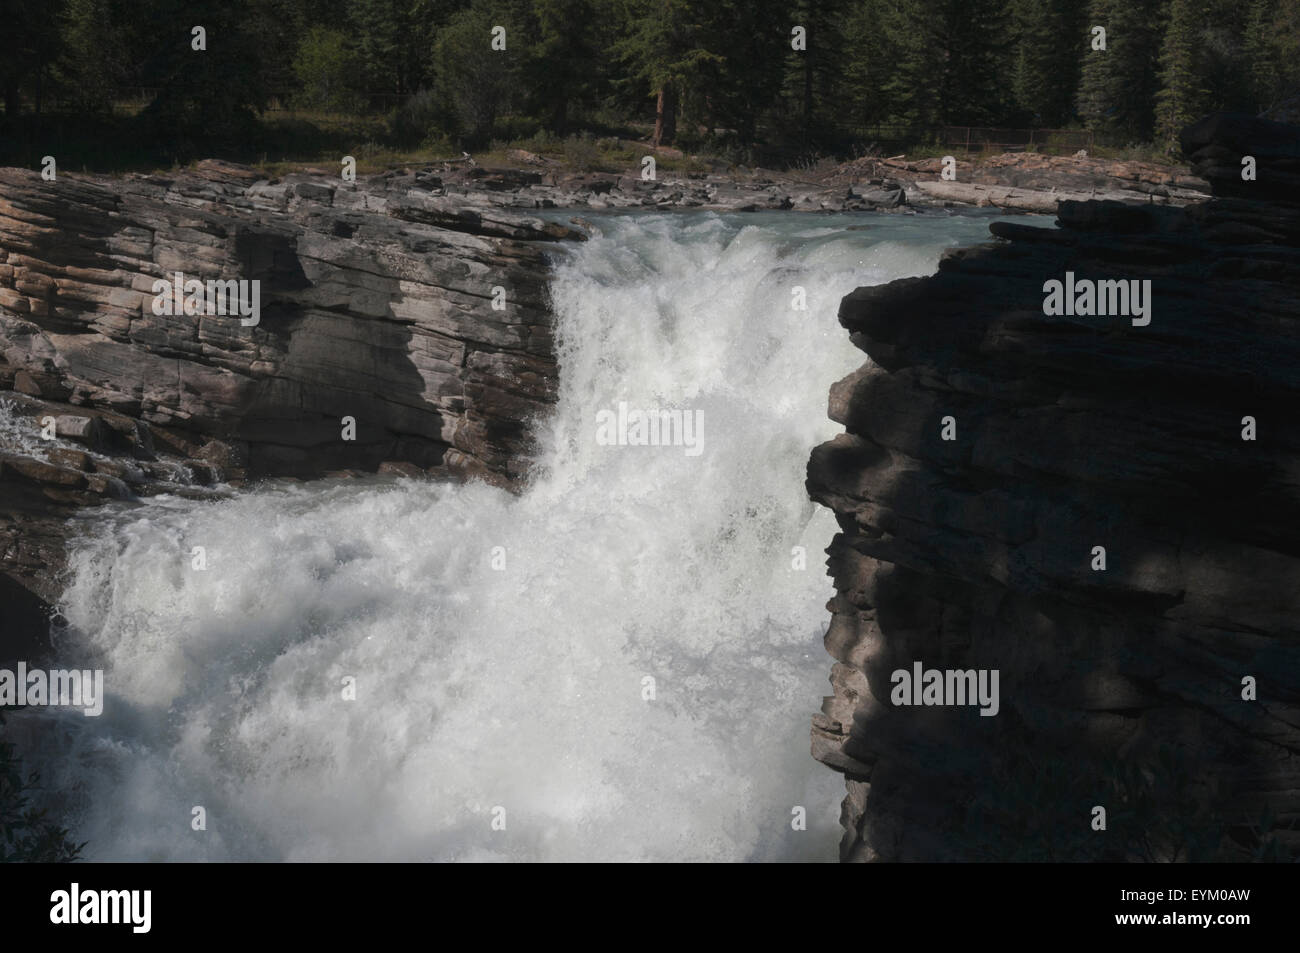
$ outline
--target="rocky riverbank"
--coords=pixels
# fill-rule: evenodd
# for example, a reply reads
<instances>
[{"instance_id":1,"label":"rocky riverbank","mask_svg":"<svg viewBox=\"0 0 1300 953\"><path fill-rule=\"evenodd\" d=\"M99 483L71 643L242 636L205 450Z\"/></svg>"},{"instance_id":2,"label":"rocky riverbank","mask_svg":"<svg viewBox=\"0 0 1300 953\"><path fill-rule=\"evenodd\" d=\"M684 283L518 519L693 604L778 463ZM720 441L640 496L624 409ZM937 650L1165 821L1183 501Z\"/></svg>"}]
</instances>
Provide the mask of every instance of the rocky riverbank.
<instances>
[{"instance_id":1,"label":"rocky riverbank","mask_svg":"<svg viewBox=\"0 0 1300 953\"><path fill-rule=\"evenodd\" d=\"M871 360L831 391L830 415L846 432L813 452L807 476L810 496L835 512L841 530L827 552L836 591L827 639L834 692L813 724L814 756L847 776L842 857L848 860L1291 860L1300 855L1300 554L1294 528L1300 515L1300 137L1296 128L1238 116L1217 116L1188 128L1182 144L1195 173L1213 183L1214 200L1182 209L1068 201L1059 207L1059 230L1004 223L990 226L998 243L950 253L935 276L857 290L841 303L840 321ZM1067 277L1151 282L1150 324L1124 317L1045 315L1045 281ZM1000 673L1000 710L991 718L970 707L909 707L897 702L895 674L925 669ZM1246 156L1255 161L1257 178L1242 179Z\"/></svg>"},{"instance_id":2,"label":"rocky riverbank","mask_svg":"<svg viewBox=\"0 0 1300 953\"><path fill-rule=\"evenodd\" d=\"M83 506L159 493L212 494L260 477L312 477L365 472L479 478L516 488L524 478L533 447L531 426L555 401L556 373L547 285L549 247L585 238L581 231L507 210L448 203L424 172L389 174L352 183L303 174L272 181L245 167L209 161L175 176L98 177L60 173L54 183L29 170L0 169L0 395L0 549L9 603L27 619L56 594L68 516ZM178 272L186 279L259 281L261 310L254 325L234 314L155 314L155 281L174 281Z\"/></svg>"},{"instance_id":3,"label":"rocky riverbank","mask_svg":"<svg viewBox=\"0 0 1300 953\"><path fill-rule=\"evenodd\" d=\"M1054 212L1058 203L1067 200L1111 200L1182 206L1208 197L1208 185L1185 168L1140 162L1020 152L953 162L951 180L943 177L943 159L863 158L831 167L792 173L739 168L728 171L662 172L646 181L635 170L624 174L574 172L523 152L510 157L520 166L496 170L457 162L427 171L448 200L481 206L526 209L561 208L622 209L702 208L732 211L782 210L803 211L888 211L966 205L1032 212Z\"/></svg>"},{"instance_id":4,"label":"rocky riverbank","mask_svg":"<svg viewBox=\"0 0 1300 953\"><path fill-rule=\"evenodd\" d=\"M1039 169L1033 156L985 168L958 164L957 183L941 180L938 159L923 164L864 159L815 176L743 171L639 176L451 164L395 171L350 182L322 169L269 178L250 168L210 161L174 174L116 178L60 173L53 183L28 170L0 169L0 595L6 605L4 655L39 657L76 513L90 506L166 493L215 499L261 477L313 478L373 473L453 479L479 478L515 489L523 484L533 449L532 423L549 415L558 384L547 289L549 252L585 237L580 214L535 216L545 209L889 211L963 203L932 186L1004 189L970 203L1036 208L1055 187L1112 191L1148 205L1179 205L1195 192L1160 169L1071 164ZM154 314L155 282L179 274L187 280L258 280L261 306L254 325L236 315Z\"/></svg>"},{"instance_id":5,"label":"rocky riverbank","mask_svg":"<svg viewBox=\"0 0 1300 953\"><path fill-rule=\"evenodd\" d=\"M540 209L888 210L945 203L926 190L940 180L939 161L858 160L813 176L746 170L657 176L572 172L520 154L515 168L486 168L466 162L392 171L350 182L323 169L270 178L251 168L212 160L173 174L114 177L61 173L50 183L32 170L0 169L0 393L7 393L0 430L0 565L13 588L11 605L55 598L68 516L84 506L164 492L211 496L263 476L308 478L363 472L481 478L516 488L523 480L531 451L530 422L547 414L557 386L547 290L547 249L584 238L582 228L533 217ZM1013 182L1038 196L1052 176L1060 185L1159 188L1174 184L1160 168L1021 156L975 166L958 163L959 181ZM261 313L254 327L231 315L154 315L154 282L177 274L202 280L254 279L261 284ZM1027 178L1043 161L1050 169Z\"/></svg>"}]
</instances>

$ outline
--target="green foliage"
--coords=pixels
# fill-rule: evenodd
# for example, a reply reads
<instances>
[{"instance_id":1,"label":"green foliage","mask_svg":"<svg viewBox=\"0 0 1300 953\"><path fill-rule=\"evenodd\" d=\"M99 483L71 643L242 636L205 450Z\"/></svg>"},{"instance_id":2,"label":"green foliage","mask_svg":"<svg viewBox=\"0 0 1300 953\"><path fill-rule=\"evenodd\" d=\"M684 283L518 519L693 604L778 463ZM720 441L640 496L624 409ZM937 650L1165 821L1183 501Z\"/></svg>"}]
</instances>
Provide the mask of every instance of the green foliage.
<instances>
[{"instance_id":1,"label":"green foliage","mask_svg":"<svg viewBox=\"0 0 1300 953\"><path fill-rule=\"evenodd\" d=\"M1126 142L1149 141L1155 128L1154 103L1158 87L1158 60L1166 19L1163 13L1167 0L1091 0L1084 30L1078 38L1078 46L1083 62L1077 109L1089 127L1111 139ZM1106 50L1093 50L1091 29L1096 26L1106 28Z\"/></svg>"},{"instance_id":2,"label":"green foliage","mask_svg":"<svg viewBox=\"0 0 1300 953\"><path fill-rule=\"evenodd\" d=\"M368 92L401 95L412 93L429 82L428 56L438 25L445 22L455 4L433 0L353 0L348 5L348 26L357 43L362 71L362 83ZM335 25L344 26L342 20Z\"/></svg>"},{"instance_id":3,"label":"green foliage","mask_svg":"<svg viewBox=\"0 0 1300 953\"><path fill-rule=\"evenodd\" d=\"M1253 0L1250 7L1243 43L1247 65L1246 82L1256 109L1261 112L1267 110L1278 87L1279 75L1284 68L1280 60L1276 29L1276 10L1274 0Z\"/></svg>"},{"instance_id":4,"label":"green foliage","mask_svg":"<svg viewBox=\"0 0 1300 953\"><path fill-rule=\"evenodd\" d=\"M256 113L265 107L269 91L262 63L274 55L269 47L271 38L256 29L260 19L253 0L201 0L197 4L181 0L146 0L144 5L158 31L154 45L155 55L143 72L144 85L159 87L157 95L141 114L146 132L154 141L167 143L175 160L186 161L210 150L213 143L248 143L258 136ZM201 25L206 32L206 51L193 49L192 26Z\"/></svg>"},{"instance_id":5,"label":"green foliage","mask_svg":"<svg viewBox=\"0 0 1300 953\"><path fill-rule=\"evenodd\" d=\"M121 54L128 35L122 9L110 0L68 0L62 22L63 42L61 76L71 93L71 100L76 108L89 113L110 111L117 86L126 78L126 65Z\"/></svg>"},{"instance_id":6,"label":"green foliage","mask_svg":"<svg viewBox=\"0 0 1300 953\"><path fill-rule=\"evenodd\" d=\"M1157 141L1170 153L1175 153L1180 130L1205 114L1220 109L1262 111L1283 99L1295 84L1296 29L1300 27L1300 18L1295 15L1295 4L1264 0L1243 4L1227 0L1170 0L1167 25L1160 56L1160 91L1157 97Z\"/></svg>"},{"instance_id":7,"label":"green foliage","mask_svg":"<svg viewBox=\"0 0 1300 953\"><path fill-rule=\"evenodd\" d=\"M790 25L802 26L805 31L805 50L795 52L789 46L791 26L787 26L786 45L784 52L785 68L779 103L776 107L780 117L786 117L784 123L773 123L792 133L791 118L798 116L798 138L801 149L808 150L840 111L842 76L846 60L855 49L843 30L851 5L844 0L795 0L789 15Z\"/></svg>"},{"instance_id":8,"label":"green foliage","mask_svg":"<svg viewBox=\"0 0 1300 953\"><path fill-rule=\"evenodd\" d=\"M1157 98L1157 135L1161 141L1168 144L1169 151L1176 149L1179 131L1201 116L1208 95L1202 63L1203 21L1209 12L1206 0L1172 0L1169 12L1170 22L1165 34L1160 56L1160 76L1161 88Z\"/></svg>"},{"instance_id":9,"label":"green foliage","mask_svg":"<svg viewBox=\"0 0 1300 953\"><path fill-rule=\"evenodd\" d=\"M543 120L548 128L558 133L565 132L570 123L574 108L593 104L602 86L608 66L602 62L601 51L606 42L604 25L609 21L598 15L598 5L590 0L536 0L533 6L536 22L536 40L529 46L527 62L523 69L527 81L529 113Z\"/></svg>"},{"instance_id":10,"label":"green foliage","mask_svg":"<svg viewBox=\"0 0 1300 953\"><path fill-rule=\"evenodd\" d=\"M940 124L991 125L1004 120L1012 107L1006 64L1013 61L1014 25L1002 0L870 0L846 17L846 32L850 38L846 79L857 91L848 95L862 104L865 121L927 126Z\"/></svg>"},{"instance_id":11,"label":"green foliage","mask_svg":"<svg viewBox=\"0 0 1300 953\"><path fill-rule=\"evenodd\" d=\"M471 6L454 14L439 33L434 49L435 91L449 106L453 133L459 134L470 147L489 142L495 121L514 104L520 92L521 40L527 33L514 27L516 21L509 14L488 0L476 0ZM495 25L506 29L506 50L500 51L491 49L492 32Z\"/></svg>"},{"instance_id":12,"label":"green foliage","mask_svg":"<svg viewBox=\"0 0 1300 953\"><path fill-rule=\"evenodd\" d=\"M48 93L54 69L63 47L60 27L66 22L63 17L64 0L38 4L22 0L0 0L0 23L4 24L5 33L0 41L0 91L3 95L6 119L11 120L21 111L21 94L25 89L38 104Z\"/></svg>"},{"instance_id":13,"label":"green foliage","mask_svg":"<svg viewBox=\"0 0 1300 953\"><path fill-rule=\"evenodd\" d=\"M843 155L872 140L911 150L943 125L1058 128L1084 122L1103 147L1155 142L1168 148L1180 126L1216 109L1268 110L1300 93L1300 4L1290 0L781 0L50 0L0 0L6 33L0 75L7 139L0 148L9 159L50 151L49 129L77 129L76 121L21 122L24 113L81 117L86 140L54 142L66 154L93 159L101 122L141 101L140 123L120 123L117 134L152 162L184 162L204 154L247 159L279 141L286 128L266 108L287 103L300 112L386 117L385 149L438 141L476 149L495 138L519 139L543 130L562 138L579 132L643 139L661 111L661 141L728 154L734 161L821 153ZM191 50L189 29L196 23L207 29L207 52ZM1094 24L1107 29L1107 50L1089 49ZM507 50L490 49L490 29L507 28ZM806 50L791 49L791 28L806 29ZM866 131L883 123L909 127L900 135ZM15 130L33 139L15 144Z\"/></svg>"},{"instance_id":14,"label":"green foliage","mask_svg":"<svg viewBox=\"0 0 1300 953\"><path fill-rule=\"evenodd\" d=\"M1267 112L1300 95L1300 5L1288 0L1253 0L1248 9L1243 32L1241 60L1245 68L1243 76L1250 112Z\"/></svg>"},{"instance_id":15,"label":"green foliage","mask_svg":"<svg viewBox=\"0 0 1300 953\"><path fill-rule=\"evenodd\" d=\"M700 16L701 6L681 0L663 0L659 3L642 4L630 1L622 9L625 28L616 46L616 51L627 67L628 78L638 84L637 93L645 98L668 84L690 89L702 74L703 67L708 61L718 59L719 55L708 48L707 25Z\"/></svg>"},{"instance_id":16,"label":"green foliage","mask_svg":"<svg viewBox=\"0 0 1300 953\"><path fill-rule=\"evenodd\" d=\"M0 738L0 862L25 862L48 863L78 861L85 844L77 844L69 840L67 831L48 819L46 810L31 807L31 792L39 787L40 775L33 771L24 776L21 761L11 743ZM0 714L0 728L4 717Z\"/></svg>"},{"instance_id":17,"label":"green foliage","mask_svg":"<svg viewBox=\"0 0 1300 953\"><path fill-rule=\"evenodd\" d=\"M844 39L844 56L839 80L835 87L835 95L842 114L853 124L867 125L886 122L899 111L896 97L889 84L893 69L891 57L897 55L894 33L881 29L881 18L893 5L884 5L883 0L869 0L849 7L839 22L839 29Z\"/></svg>"},{"instance_id":18,"label":"green foliage","mask_svg":"<svg viewBox=\"0 0 1300 953\"><path fill-rule=\"evenodd\" d=\"M1059 128L1073 120L1075 94L1080 76L1079 38L1084 34L1084 14L1087 8L1074 0L1018 0L1011 6L1014 49L1013 91L1017 123L1040 127Z\"/></svg>"},{"instance_id":19,"label":"green foliage","mask_svg":"<svg viewBox=\"0 0 1300 953\"><path fill-rule=\"evenodd\" d=\"M338 30L318 26L311 29L301 43L293 65L295 75L302 89L294 98L295 105L312 109L320 109L338 112L358 112L365 105L359 86L361 63L346 34Z\"/></svg>"},{"instance_id":20,"label":"green foliage","mask_svg":"<svg viewBox=\"0 0 1300 953\"><path fill-rule=\"evenodd\" d=\"M421 90L412 96L400 107L394 111L389 123L390 134L398 145L408 146L442 138L445 129L451 124L454 118L446 101L434 90Z\"/></svg>"},{"instance_id":21,"label":"green foliage","mask_svg":"<svg viewBox=\"0 0 1300 953\"><path fill-rule=\"evenodd\" d=\"M574 136L568 138L564 143L563 150L565 158L571 167L579 171L600 171L604 169L604 165L601 160L601 153L595 140L589 136Z\"/></svg>"}]
</instances>

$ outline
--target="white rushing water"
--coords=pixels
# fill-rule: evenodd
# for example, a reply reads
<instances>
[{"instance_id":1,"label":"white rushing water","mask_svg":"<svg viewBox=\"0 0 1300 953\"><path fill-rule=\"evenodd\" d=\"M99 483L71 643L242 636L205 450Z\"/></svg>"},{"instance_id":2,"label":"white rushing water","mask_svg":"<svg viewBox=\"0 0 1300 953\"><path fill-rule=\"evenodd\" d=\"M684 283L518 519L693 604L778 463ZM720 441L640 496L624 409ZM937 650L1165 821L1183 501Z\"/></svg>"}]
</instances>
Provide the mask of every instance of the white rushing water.
<instances>
[{"instance_id":1,"label":"white rushing water","mask_svg":"<svg viewBox=\"0 0 1300 953\"><path fill-rule=\"evenodd\" d=\"M265 485L228 502L202 503L170 498L96 515L71 559L58 664L104 667L107 699L102 717L50 711L63 725L37 762L51 788L73 791L71 824L89 859L156 860L718 860L835 859L842 779L809 757L809 721L826 692L831 661L820 644L832 588L822 562L835 520L805 497L805 467L811 448L839 430L826 416L828 387L864 360L835 320L839 299L856 286L933 272L943 246L986 240L988 218L694 214L599 217L600 236L562 257L553 283L562 381L555 417L539 425L542 447L531 486L519 497L481 484L458 486L415 481ZM703 413L702 448L600 445L596 415L623 402L637 409L676 408ZM191 547L206 547L207 571L191 569ZM806 287L808 311L791 308L793 286ZM193 807L206 809L207 831L191 830ZM808 830L792 830L794 807L806 808ZM793 547L806 550L806 569L794 568ZM343 699L346 676L355 677L355 700Z\"/></svg>"}]
</instances>

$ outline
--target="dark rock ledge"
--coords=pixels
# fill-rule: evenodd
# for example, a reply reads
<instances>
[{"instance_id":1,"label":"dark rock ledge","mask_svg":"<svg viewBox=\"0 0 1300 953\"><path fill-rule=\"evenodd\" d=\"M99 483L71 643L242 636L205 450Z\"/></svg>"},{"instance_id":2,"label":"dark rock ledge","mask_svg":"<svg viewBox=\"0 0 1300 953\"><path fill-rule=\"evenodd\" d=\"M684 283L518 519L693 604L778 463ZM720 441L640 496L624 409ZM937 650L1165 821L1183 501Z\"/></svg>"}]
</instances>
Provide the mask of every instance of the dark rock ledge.
<instances>
[{"instance_id":1,"label":"dark rock ledge","mask_svg":"<svg viewBox=\"0 0 1300 953\"><path fill-rule=\"evenodd\" d=\"M843 299L840 321L872 361L831 389L830 414L847 432L814 450L807 473L810 496L835 512L841 530L827 552L836 590L827 637L834 692L813 722L813 755L847 776L842 857L847 860L1295 860L1300 851L1300 130L1247 117L1216 115L1186 130L1182 144L1196 174L1212 181L1215 199L1183 209L1098 202L1061 204L1058 231L1007 223L990 226L999 243L952 252L934 277L859 289ZM1070 270L1080 278L1151 279L1155 304L1150 326L1134 328L1126 317L1045 317L1043 283ZM920 660L927 668L1000 670L1000 714L981 718L975 708L893 706L891 674ZM1258 180L1241 181L1242 155L1256 157ZM943 417L956 418L956 440L940 439ZM1106 547L1106 571L1092 570L1094 545ZM1247 675L1258 681L1258 700L1242 700ZM1106 832L1091 827L1097 805L1107 808ZM1256 420L1257 440L1242 439L1246 416Z\"/></svg>"}]
</instances>

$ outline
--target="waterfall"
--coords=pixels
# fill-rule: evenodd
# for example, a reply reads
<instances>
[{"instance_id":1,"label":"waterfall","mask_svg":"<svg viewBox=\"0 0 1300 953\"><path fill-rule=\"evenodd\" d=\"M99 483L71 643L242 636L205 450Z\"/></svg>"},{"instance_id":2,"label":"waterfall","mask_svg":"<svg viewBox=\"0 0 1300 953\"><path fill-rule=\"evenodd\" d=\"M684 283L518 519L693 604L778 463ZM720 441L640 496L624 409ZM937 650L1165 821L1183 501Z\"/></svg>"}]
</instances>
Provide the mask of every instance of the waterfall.
<instances>
[{"instance_id":1,"label":"waterfall","mask_svg":"<svg viewBox=\"0 0 1300 953\"><path fill-rule=\"evenodd\" d=\"M268 483L216 504L169 497L94 512L70 557L59 660L106 670L103 716L48 710L37 717L60 720L36 762L50 787L69 792L69 819L90 860L834 860L842 780L809 757L809 720L828 691L822 636L831 589L821 553L836 530L832 515L808 502L803 479L810 449L839 430L826 416L828 387L864 361L835 319L840 297L857 286L933 272L943 247L986 240L988 217L674 213L594 216L598 235L557 258L552 287L562 381L552 418L535 422L540 448L529 485L518 497L488 485L376 480ZM631 424L666 411L665 421L698 421L697 448L666 438L648 446L597 438L600 424L618 417ZM207 569L192 569L192 547L204 547Z\"/></svg>"}]
</instances>

